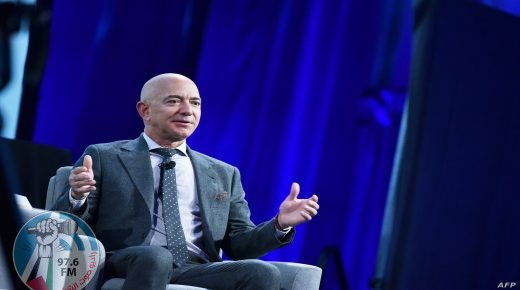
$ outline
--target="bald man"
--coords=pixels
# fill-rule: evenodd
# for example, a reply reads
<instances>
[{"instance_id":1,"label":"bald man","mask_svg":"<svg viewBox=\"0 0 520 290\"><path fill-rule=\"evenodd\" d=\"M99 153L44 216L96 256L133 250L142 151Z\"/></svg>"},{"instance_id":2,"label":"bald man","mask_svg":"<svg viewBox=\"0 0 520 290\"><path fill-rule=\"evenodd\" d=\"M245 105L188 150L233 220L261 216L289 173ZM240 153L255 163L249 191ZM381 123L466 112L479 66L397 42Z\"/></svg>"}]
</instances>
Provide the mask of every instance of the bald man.
<instances>
[{"instance_id":1,"label":"bald man","mask_svg":"<svg viewBox=\"0 0 520 290\"><path fill-rule=\"evenodd\" d=\"M215 289L280 289L280 273L276 267L257 258L292 241L295 226L312 219L317 213L319 207L316 194L306 199L298 199L299 184L293 183L289 194L280 206L278 214L272 219L258 225L253 224L237 168L191 149L186 143L187 138L194 132L200 121L202 104L198 89L194 82L183 75L169 73L156 76L145 83L136 106L144 125L144 131L138 138L88 146L69 176L70 189L57 201L54 209L72 212L87 221L107 250L106 271L105 276L125 278L124 289L164 289L169 282ZM169 246L172 237L167 235L164 218L171 214L171 205L164 206L160 188L162 155L155 153L157 148L177 149L174 155L178 210L182 227L182 233L173 238L182 240L182 251L187 253L187 258L179 262ZM220 254L221 250L234 261L222 262Z\"/></svg>"}]
</instances>

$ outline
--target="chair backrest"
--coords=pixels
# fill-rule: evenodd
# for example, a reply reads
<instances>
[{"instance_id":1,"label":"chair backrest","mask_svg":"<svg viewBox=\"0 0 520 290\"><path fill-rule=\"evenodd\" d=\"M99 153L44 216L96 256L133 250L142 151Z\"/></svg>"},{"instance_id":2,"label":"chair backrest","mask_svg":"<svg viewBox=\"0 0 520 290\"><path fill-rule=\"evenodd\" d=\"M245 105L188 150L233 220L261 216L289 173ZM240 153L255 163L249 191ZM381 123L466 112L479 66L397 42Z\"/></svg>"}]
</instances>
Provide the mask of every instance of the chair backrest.
<instances>
[{"instance_id":1,"label":"chair backrest","mask_svg":"<svg viewBox=\"0 0 520 290\"><path fill-rule=\"evenodd\" d=\"M48 210L52 207L58 198L64 191L68 183L68 178L71 170L74 167L70 166L65 166L57 169L56 175L51 177L48 184L46 200L45 209Z\"/></svg>"}]
</instances>

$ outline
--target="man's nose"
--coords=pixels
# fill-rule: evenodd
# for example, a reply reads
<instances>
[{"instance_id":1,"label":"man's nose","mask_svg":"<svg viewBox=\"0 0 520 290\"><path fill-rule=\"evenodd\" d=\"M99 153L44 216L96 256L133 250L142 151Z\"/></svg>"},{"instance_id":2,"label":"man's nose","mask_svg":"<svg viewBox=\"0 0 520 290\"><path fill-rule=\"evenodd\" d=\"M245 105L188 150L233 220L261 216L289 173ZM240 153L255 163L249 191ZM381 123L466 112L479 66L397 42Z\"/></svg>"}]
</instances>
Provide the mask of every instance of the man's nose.
<instances>
[{"instance_id":1,"label":"man's nose","mask_svg":"<svg viewBox=\"0 0 520 290\"><path fill-rule=\"evenodd\" d=\"M180 113L184 115L192 115L193 113L193 109L190 103L186 100L185 100L181 102L180 107Z\"/></svg>"}]
</instances>

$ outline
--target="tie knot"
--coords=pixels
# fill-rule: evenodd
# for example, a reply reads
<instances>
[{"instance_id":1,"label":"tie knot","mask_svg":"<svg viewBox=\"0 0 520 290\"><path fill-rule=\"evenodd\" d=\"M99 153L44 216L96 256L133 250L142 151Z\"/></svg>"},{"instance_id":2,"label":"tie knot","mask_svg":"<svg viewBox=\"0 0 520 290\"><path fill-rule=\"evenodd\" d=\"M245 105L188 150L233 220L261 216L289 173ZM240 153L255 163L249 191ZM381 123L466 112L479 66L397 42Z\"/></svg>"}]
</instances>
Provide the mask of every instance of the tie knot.
<instances>
[{"instance_id":1,"label":"tie knot","mask_svg":"<svg viewBox=\"0 0 520 290\"><path fill-rule=\"evenodd\" d=\"M160 155L164 158L169 158L175 155L176 154L181 154L182 156L182 152L180 150L171 148L167 148L159 147L161 148L156 148L149 151Z\"/></svg>"}]
</instances>

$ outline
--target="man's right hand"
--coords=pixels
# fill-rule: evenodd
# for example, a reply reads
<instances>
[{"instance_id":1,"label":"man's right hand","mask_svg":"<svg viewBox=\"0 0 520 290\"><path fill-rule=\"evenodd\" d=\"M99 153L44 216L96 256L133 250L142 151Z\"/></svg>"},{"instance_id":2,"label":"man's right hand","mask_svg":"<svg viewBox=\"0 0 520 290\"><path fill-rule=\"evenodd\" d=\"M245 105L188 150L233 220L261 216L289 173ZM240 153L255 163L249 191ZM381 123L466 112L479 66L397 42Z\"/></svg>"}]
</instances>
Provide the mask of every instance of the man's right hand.
<instances>
[{"instance_id":1,"label":"man's right hand","mask_svg":"<svg viewBox=\"0 0 520 290\"><path fill-rule=\"evenodd\" d=\"M83 166L73 168L69 176L69 183L71 187L71 194L73 198L78 200L86 198L90 192L96 190L94 176L92 168L92 159L90 155L85 155L83 161Z\"/></svg>"}]
</instances>

